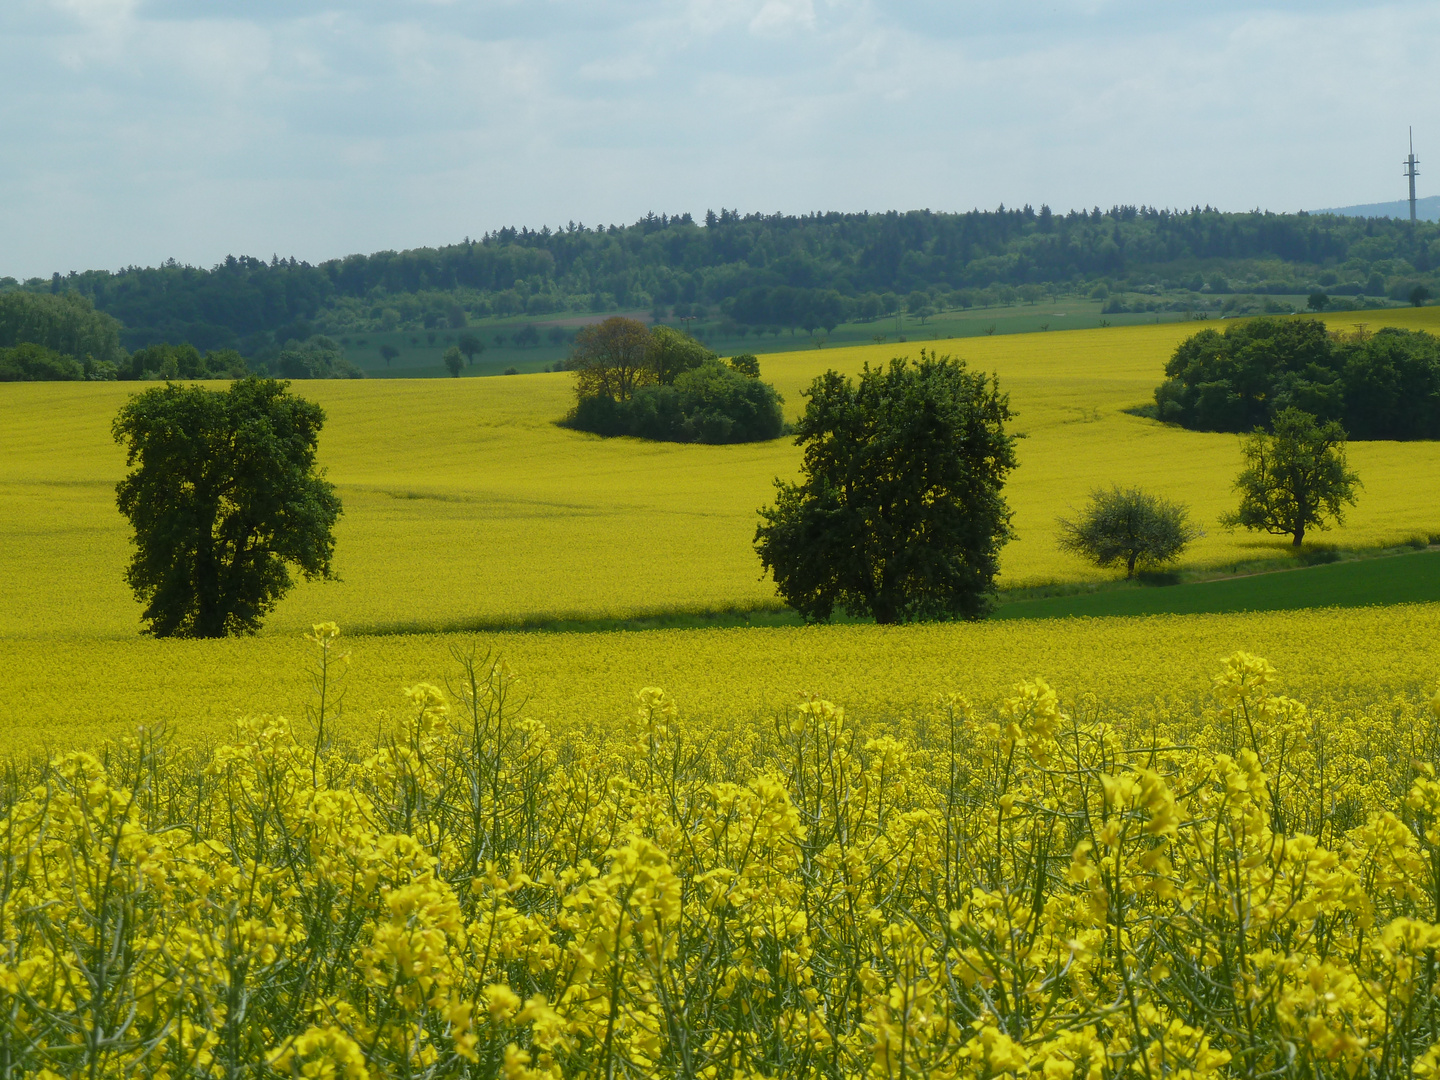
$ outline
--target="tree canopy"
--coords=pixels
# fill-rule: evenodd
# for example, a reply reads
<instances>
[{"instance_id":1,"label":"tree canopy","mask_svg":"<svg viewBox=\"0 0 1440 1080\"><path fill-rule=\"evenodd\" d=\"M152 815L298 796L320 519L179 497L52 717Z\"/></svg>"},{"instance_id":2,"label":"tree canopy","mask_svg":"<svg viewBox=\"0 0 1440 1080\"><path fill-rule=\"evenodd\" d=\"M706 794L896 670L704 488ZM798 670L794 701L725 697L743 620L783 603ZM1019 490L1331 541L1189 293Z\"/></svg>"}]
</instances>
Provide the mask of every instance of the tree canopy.
<instances>
[{"instance_id":1,"label":"tree canopy","mask_svg":"<svg viewBox=\"0 0 1440 1080\"><path fill-rule=\"evenodd\" d=\"M579 398L606 397L618 402L628 401L637 388L658 381L651 355L652 338L649 329L637 320L617 316L583 328L577 334L566 367L577 374L576 391Z\"/></svg>"},{"instance_id":2,"label":"tree canopy","mask_svg":"<svg viewBox=\"0 0 1440 1080\"><path fill-rule=\"evenodd\" d=\"M1292 537L1293 546L1301 545L1308 528L1329 529L1329 518L1342 523L1346 506L1356 504L1359 476L1348 468L1345 431L1337 421L1318 423L1315 417L1293 407L1275 415L1272 433L1256 430L1243 444L1245 467L1233 485L1242 498L1237 510L1222 517L1223 524Z\"/></svg>"},{"instance_id":3,"label":"tree canopy","mask_svg":"<svg viewBox=\"0 0 1440 1080\"><path fill-rule=\"evenodd\" d=\"M125 577L144 607L148 632L158 636L215 637L257 631L263 619L292 585L291 567L307 579L332 577L333 526L341 510L340 499L316 467L315 456L324 414L320 406L289 394L286 383L249 377L222 391L166 383L129 399L112 424L115 439L125 447L129 473L117 487L117 504L133 527L135 550Z\"/></svg>"},{"instance_id":4,"label":"tree canopy","mask_svg":"<svg viewBox=\"0 0 1440 1080\"><path fill-rule=\"evenodd\" d=\"M1014 439L1003 426L1011 417L1007 399L994 380L969 370L963 361L921 353L919 364L897 358L884 368L865 367L857 383L832 371L818 378L806 393L808 408L796 428L796 443L804 448L801 483L776 482L776 504L763 509L754 542L764 570L773 576L781 598L809 621L827 621L837 607L885 623L930 619L979 618L988 611L1001 547L1011 537L1010 512L1001 489L1015 464Z\"/></svg>"},{"instance_id":5,"label":"tree canopy","mask_svg":"<svg viewBox=\"0 0 1440 1080\"><path fill-rule=\"evenodd\" d=\"M65 356L43 346L31 343L24 343L8 348L0 348L0 382L25 381L70 381L82 379L85 375L82 365L69 356Z\"/></svg>"},{"instance_id":6,"label":"tree canopy","mask_svg":"<svg viewBox=\"0 0 1440 1080\"><path fill-rule=\"evenodd\" d=\"M684 373L714 359L716 354L694 338L669 326L657 325L650 329L648 362L654 370L656 381L664 385L672 385Z\"/></svg>"},{"instance_id":7,"label":"tree canopy","mask_svg":"<svg viewBox=\"0 0 1440 1080\"><path fill-rule=\"evenodd\" d=\"M1222 334L1209 328L1180 343L1166 367L1166 381L1155 390L1157 417L1195 430L1243 432L1271 425L1276 414L1294 407L1325 420L1337 420L1357 439L1440 439L1440 340L1427 332L1390 328L1371 333L1362 326L1350 332L1329 331L1320 320L1260 318L1228 326Z\"/></svg>"},{"instance_id":8,"label":"tree canopy","mask_svg":"<svg viewBox=\"0 0 1440 1080\"><path fill-rule=\"evenodd\" d=\"M82 364L86 362L118 365L122 358L120 336L121 324L110 315L95 310L89 298L73 292L56 295L12 291L0 293L0 349L29 343L37 345Z\"/></svg>"},{"instance_id":9,"label":"tree canopy","mask_svg":"<svg viewBox=\"0 0 1440 1080\"><path fill-rule=\"evenodd\" d=\"M1059 547L1083 557L1102 567L1125 566L1127 579L1133 577L1138 566L1143 569L1173 561L1181 554L1188 543L1201 535L1201 530L1189 521L1187 509L1182 505L1136 488L1122 489L1117 485L1093 491L1089 505L1078 516L1059 519Z\"/></svg>"}]
</instances>

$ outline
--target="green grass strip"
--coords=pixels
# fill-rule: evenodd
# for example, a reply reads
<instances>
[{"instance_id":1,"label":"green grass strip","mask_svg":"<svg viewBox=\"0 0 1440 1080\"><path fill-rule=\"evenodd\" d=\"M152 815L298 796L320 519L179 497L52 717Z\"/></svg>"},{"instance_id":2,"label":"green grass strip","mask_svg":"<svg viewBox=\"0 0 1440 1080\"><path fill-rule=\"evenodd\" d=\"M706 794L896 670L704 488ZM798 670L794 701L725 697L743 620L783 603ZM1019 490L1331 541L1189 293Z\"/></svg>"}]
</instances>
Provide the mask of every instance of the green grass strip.
<instances>
[{"instance_id":1,"label":"green grass strip","mask_svg":"<svg viewBox=\"0 0 1440 1080\"><path fill-rule=\"evenodd\" d=\"M1383 605L1440 600L1440 551L1426 551L1224 579L1164 586L1135 585L1083 594L1003 603L991 618L1022 619L1217 613Z\"/></svg>"}]
</instances>

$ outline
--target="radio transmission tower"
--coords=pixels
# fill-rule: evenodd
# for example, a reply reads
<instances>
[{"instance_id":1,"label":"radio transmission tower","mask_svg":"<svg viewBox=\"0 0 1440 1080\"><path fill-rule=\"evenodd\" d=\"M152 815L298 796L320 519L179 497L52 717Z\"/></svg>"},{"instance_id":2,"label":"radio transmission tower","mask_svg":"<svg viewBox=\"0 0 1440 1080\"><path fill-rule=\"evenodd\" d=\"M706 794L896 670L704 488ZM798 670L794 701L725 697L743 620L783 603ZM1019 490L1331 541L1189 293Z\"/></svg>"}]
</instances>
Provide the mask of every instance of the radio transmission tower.
<instances>
[{"instance_id":1,"label":"radio transmission tower","mask_svg":"<svg viewBox=\"0 0 1440 1080\"><path fill-rule=\"evenodd\" d=\"M1419 174L1417 168L1418 162L1413 149L1413 126L1410 130L1410 152L1404 163L1405 167L1404 175L1408 178L1409 188L1409 217L1412 224L1417 221L1416 206L1416 178Z\"/></svg>"}]
</instances>

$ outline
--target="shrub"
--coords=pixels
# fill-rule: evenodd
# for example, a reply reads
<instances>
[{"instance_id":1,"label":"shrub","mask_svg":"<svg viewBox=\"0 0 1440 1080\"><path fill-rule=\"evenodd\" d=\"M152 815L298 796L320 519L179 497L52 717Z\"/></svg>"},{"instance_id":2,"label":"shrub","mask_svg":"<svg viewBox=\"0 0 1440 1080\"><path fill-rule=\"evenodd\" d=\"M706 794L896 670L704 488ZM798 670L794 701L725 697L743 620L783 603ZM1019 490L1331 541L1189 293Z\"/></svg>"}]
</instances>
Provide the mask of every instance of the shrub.
<instances>
[{"instance_id":1,"label":"shrub","mask_svg":"<svg viewBox=\"0 0 1440 1080\"><path fill-rule=\"evenodd\" d=\"M192 345L153 344L133 353L124 367L123 378L136 379L161 377L186 379L243 378L248 372L246 361L235 350L214 350L203 355Z\"/></svg>"},{"instance_id":2,"label":"shrub","mask_svg":"<svg viewBox=\"0 0 1440 1080\"><path fill-rule=\"evenodd\" d=\"M283 378L299 380L309 379L364 378L363 373L352 362L347 359L338 344L331 338L318 334L303 343L292 342L282 350L276 362L276 369Z\"/></svg>"},{"instance_id":3,"label":"shrub","mask_svg":"<svg viewBox=\"0 0 1440 1080\"><path fill-rule=\"evenodd\" d=\"M1202 535L1201 530L1191 524L1185 507L1155 495L1133 488L1124 490L1116 486L1093 491L1089 506L1077 518L1059 520L1059 547L1083 557L1103 568L1124 565L1127 579L1133 577L1137 568L1148 569L1177 559L1189 542Z\"/></svg>"},{"instance_id":4,"label":"shrub","mask_svg":"<svg viewBox=\"0 0 1440 1080\"><path fill-rule=\"evenodd\" d=\"M732 369L751 378L759 378L760 371L758 358L752 354L741 354L729 358L727 362Z\"/></svg>"},{"instance_id":5,"label":"shrub","mask_svg":"<svg viewBox=\"0 0 1440 1080\"><path fill-rule=\"evenodd\" d=\"M709 443L713 444L761 441L779 437L784 432L782 398L770 385L741 374L713 359L676 377L674 385L646 385L634 390L629 399L621 402L605 394L580 398L566 425L604 436L625 435L661 441Z\"/></svg>"},{"instance_id":6,"label":"shrub","mask_svg":"<svg viewBox=\"0 0 1440 1080\"><path fill-rule=\"evenodd\" d=\"M70 381L82 379L84 373L83 368L73 357L63 356L53 350L34 343L23 343L10 348L0 348L0 382L17 381Z\"/></svg>"}]
</instances>

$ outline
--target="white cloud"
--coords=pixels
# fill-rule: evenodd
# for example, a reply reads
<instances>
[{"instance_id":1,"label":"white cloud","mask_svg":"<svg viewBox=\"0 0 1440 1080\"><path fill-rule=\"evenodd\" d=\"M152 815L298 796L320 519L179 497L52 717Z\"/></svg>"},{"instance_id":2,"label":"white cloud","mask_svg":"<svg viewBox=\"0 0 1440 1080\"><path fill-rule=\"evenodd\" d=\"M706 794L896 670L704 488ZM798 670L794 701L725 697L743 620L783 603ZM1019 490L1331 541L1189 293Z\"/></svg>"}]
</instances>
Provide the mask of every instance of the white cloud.
<instances>
[{"instance_id":1,"label":"white cloud","mask_svg":"<svg viewBox=\"0 0 1440 1080\"><path fill-rule=\"evenodd\" d=\"M750 32L760 36L783 36L793 30L809 30L815 27L815 13L811 0L767 0L749 23Z\"/></svg>"},{"instance_id":2,"label":"white cloud","mask_svg":"<svg viewBox=\"0 0 1440 1080\"><path fill-rule=\"evenodd\" d=\"M1354 9L1335 0L1216 1L1202 10L1128 0L1021 0L1002 6L970 0L671 0L144 0L0 0L0 143L22 149L0 157L0 275L180 258L209 264L230 252L289 253L312 260L350 251L440 242L505 224L633 219L649 210L954 208L1047 202L1058 208L1119 202L1289 209L1379 199L1395 193L1405 124L1416 121L1420 152L1440 141L1429 116L1400 114L1430 80L1440 12L1409 0Z\"/></svg>"}]
</instances>

